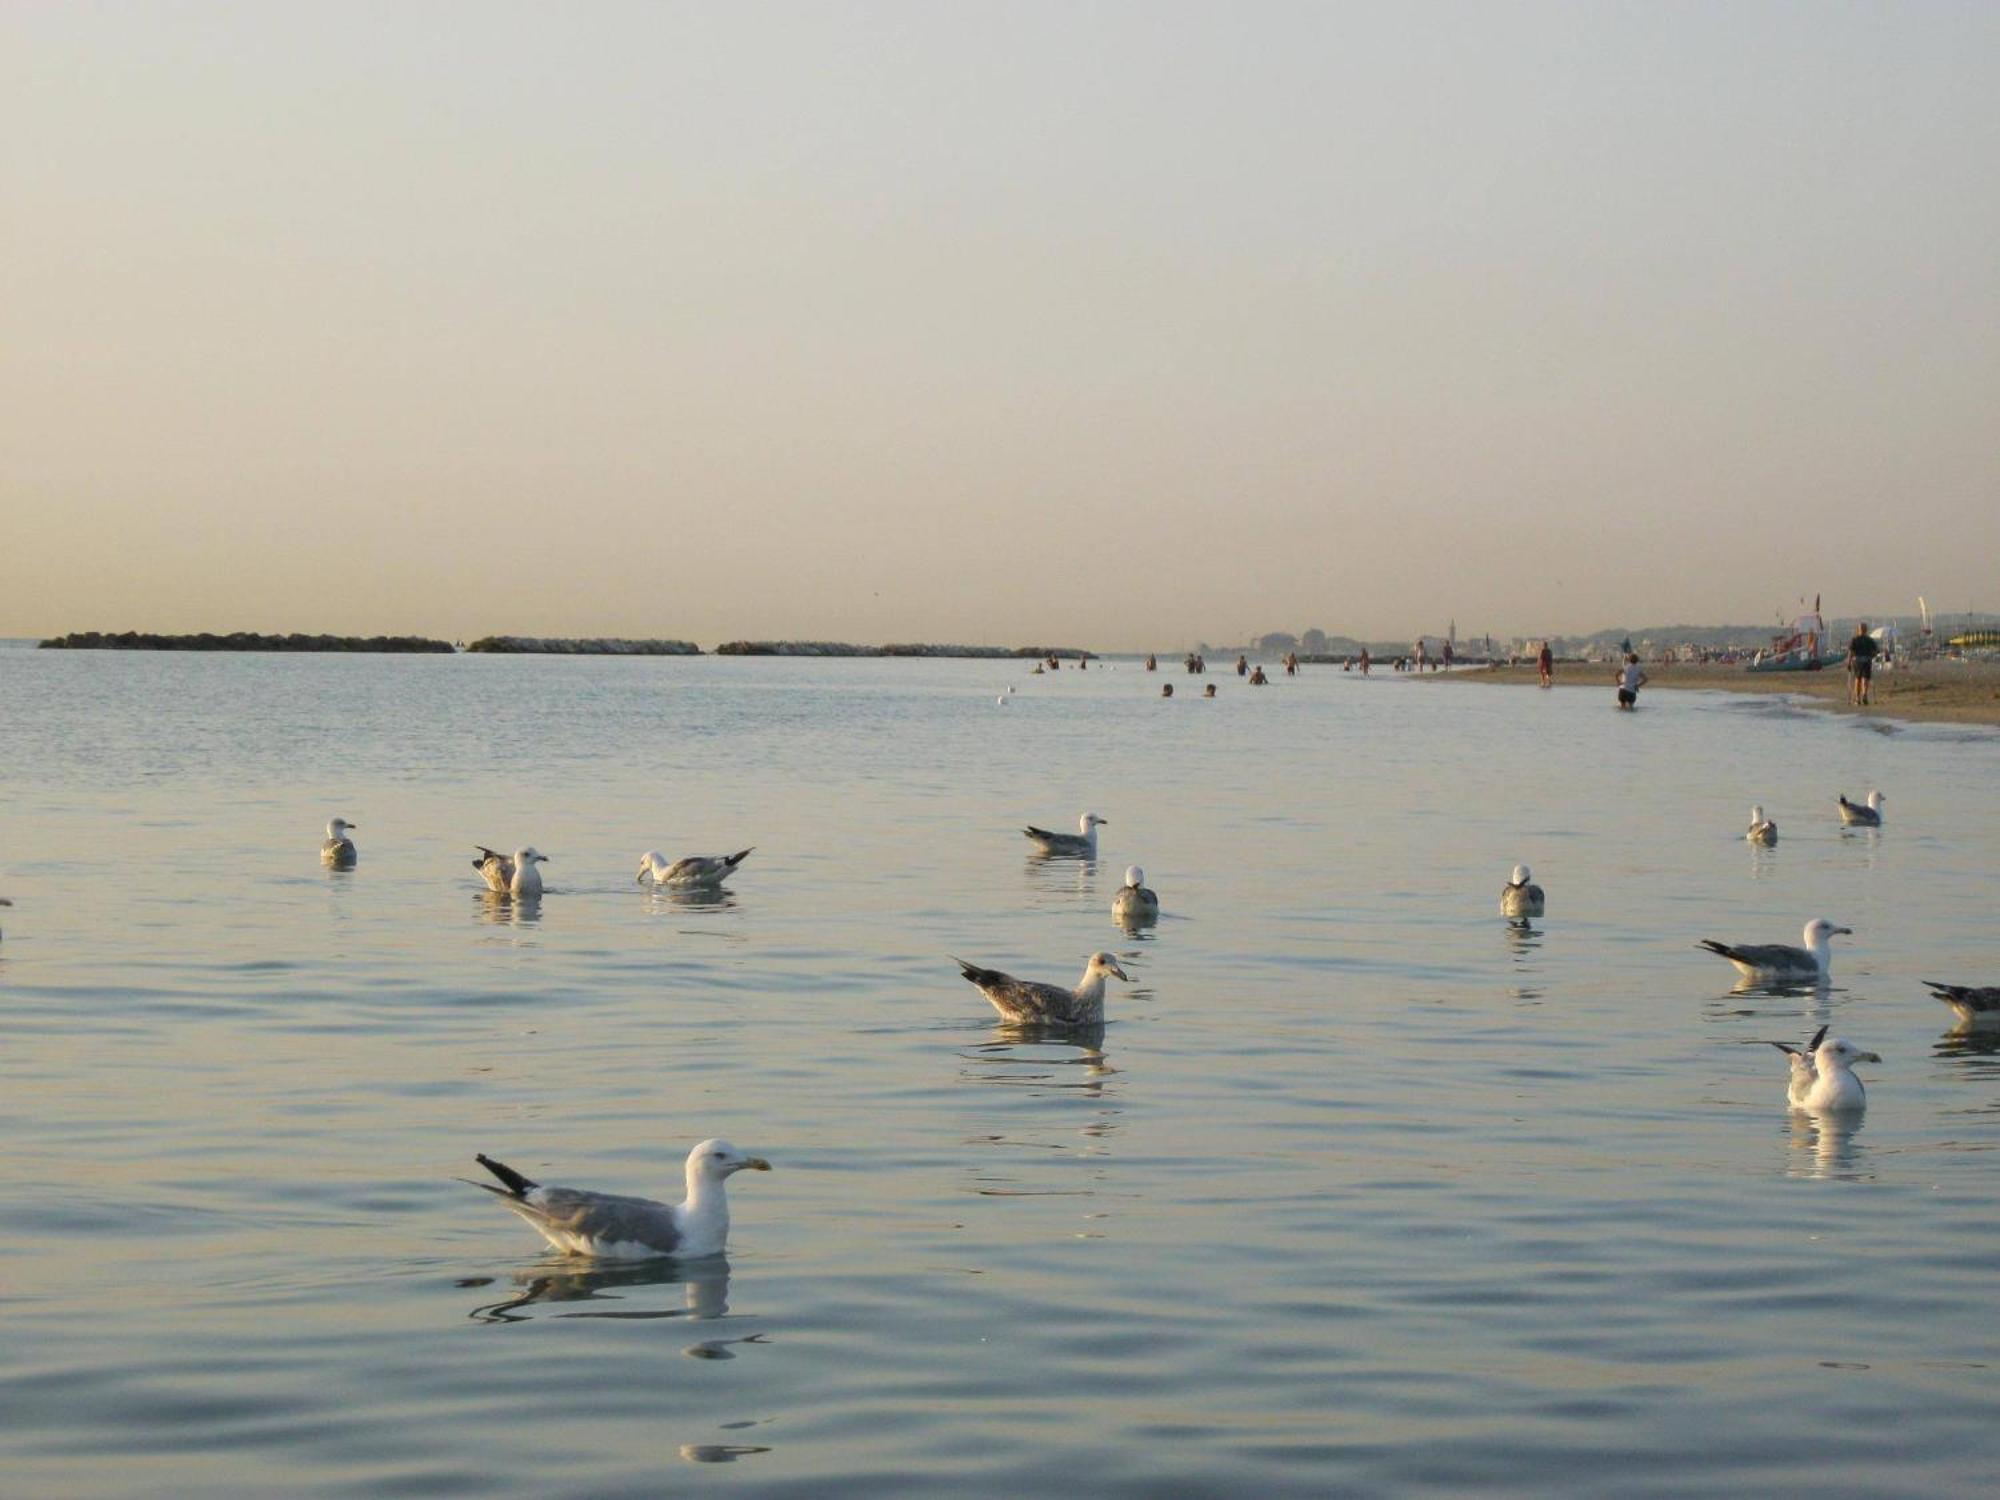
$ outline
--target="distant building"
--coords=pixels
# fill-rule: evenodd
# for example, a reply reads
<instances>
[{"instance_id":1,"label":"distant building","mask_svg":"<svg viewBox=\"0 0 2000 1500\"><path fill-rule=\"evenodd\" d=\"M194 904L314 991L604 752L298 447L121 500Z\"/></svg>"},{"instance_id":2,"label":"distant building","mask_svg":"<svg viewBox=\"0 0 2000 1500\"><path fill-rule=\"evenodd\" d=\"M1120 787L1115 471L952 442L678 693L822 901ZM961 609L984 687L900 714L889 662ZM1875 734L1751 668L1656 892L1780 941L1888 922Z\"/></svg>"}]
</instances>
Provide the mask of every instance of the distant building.
<instances>
[{"instance_id":1,"label":"distant building","mask_svg":"<svg viewBox=\"0 0 2000 1500\"><path fill-rule=\"evenodd\" d=\"M1317 655L1326 653L1328 648L1328 638L1324 630L1315 627L1305 630L1300 638L1298 649L1308 654Z\"/></svg>"},{"instance_id":2,"label":"distant building","mask_svg":"<svg viewBox=\"0 0 2000 1500\"><path fill-rule=\"evenodd\" d=\"M1253 644L1260 652L1275 653L1282 653L1297 649L1299 643L1297 637L1285 632L1271 632L1258 637Z\"/></svg>"}]
</instances>

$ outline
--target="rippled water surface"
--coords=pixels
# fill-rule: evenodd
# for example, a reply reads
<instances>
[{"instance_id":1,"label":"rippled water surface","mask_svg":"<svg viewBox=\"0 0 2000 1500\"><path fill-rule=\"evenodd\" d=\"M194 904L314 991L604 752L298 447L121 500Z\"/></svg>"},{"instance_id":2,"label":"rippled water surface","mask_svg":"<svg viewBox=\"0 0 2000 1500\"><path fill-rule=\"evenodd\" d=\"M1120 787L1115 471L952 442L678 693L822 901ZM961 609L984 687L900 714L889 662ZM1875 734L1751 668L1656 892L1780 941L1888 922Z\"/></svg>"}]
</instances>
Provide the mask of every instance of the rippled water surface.
<instances>
[{"instance_id":1,"label":"rippled water surface","mask_svg":"<svg viewBox=\"0 0 2000 1500\"><path fill-rule=\"evenodd\" d=\"M1828 1497L1987 1493L2000 1457L2000 1064L1917 981L1999 982L2000 735L1816 717L1771 700L1654 691L1636 716L1612 712L1609 688L1509 689L1307 674L1165 703L1134 664L1036 678L1002 663L242 657L0 651L0 1111L0 1490L26 1495L878 1495L1771 1494L1813 1477ZM483 1150L546 1180L675 1197L686 1147L717 1133L773 1159L775 1172L736 1179L729 1264L577 1267L457 1178ZM944 955L1069 982L1099 946L1122 957L1101 1044L1009 1037ZM1858 1130L1788 1118L1776 1039L1800 1041L1823 1022L1882 1056ZM1697 937L1788 942L1813 914L1846 923L1830 990L1744 993ZM633 883L640 851L703 852L757 846L719 903L683 905ZM469 865L475 842L551 853L538 911L486 900ZM1099 865L1030 862L1020 823L1070 824L1085 807L1109 817ZM1108 916L1121 869L1138 860L1163 899L1159 926L1129 937ZM1519 859L1549 888L1549 916L1520 934L1495 915L1496 888ZM361 825L351 874L319 867L320 825L337 812ZM1842 833L1833 796L1888 793L1880 832ZM1739 840L1753 800L1781 825L1774 851Z\"/></svg>"}]
</instances>

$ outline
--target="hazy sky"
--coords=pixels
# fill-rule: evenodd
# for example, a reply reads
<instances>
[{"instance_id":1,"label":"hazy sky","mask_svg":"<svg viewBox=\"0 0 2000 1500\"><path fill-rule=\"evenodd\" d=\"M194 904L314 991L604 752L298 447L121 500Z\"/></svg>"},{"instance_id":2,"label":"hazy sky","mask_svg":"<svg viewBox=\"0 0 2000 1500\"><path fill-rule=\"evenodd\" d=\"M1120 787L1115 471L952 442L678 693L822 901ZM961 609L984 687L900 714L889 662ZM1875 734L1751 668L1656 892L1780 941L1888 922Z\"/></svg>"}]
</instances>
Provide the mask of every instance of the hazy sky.
<instances>
[{"instance_id":1,"label":"hazy sky","mask_svg":"<svg viewBox=\"0 0 2000 1500\"><path fill-rule=\"evenodd\" d=\"M1386 638L1445 626L1519 633L1682 620L1759 620L1819 590L1831 612L2000 603L2000 5L1974 4L604 4L46 5L7 0L0 55L0 635L96 628L841 637L1143 647L1310 625Z\"/></svg>"}]
</instances>

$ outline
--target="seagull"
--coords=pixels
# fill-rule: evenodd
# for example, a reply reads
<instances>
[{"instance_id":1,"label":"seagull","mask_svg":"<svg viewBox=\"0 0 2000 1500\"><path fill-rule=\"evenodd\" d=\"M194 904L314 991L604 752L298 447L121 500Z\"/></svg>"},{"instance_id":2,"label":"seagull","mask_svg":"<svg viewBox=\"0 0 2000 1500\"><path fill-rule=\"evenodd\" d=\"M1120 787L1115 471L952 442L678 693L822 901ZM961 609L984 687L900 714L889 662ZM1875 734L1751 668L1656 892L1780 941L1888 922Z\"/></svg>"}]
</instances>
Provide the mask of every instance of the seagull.
<instances>
[{"instance_id":1,"label":"seagull","mask_svg":"<svg viewBox=\"0 0 2000 1500\"><path fill-rule=\"evenodd\" d=\"M1032 1025L1093 1026L1102 1024L1105 975L1131 982L1112 954L1100 951L1090 956L1081 983L1073 991L1057 985L1020 980L999 971L981 968L956 958L965 979L974 984L1007 1022Z\"/></svg>"},{"instance_id":2,"label":"seagull","mask_svg":"<svg viewBox=\"0 0 2000 1500\"><path fill-rule=\"evenodd\" d=\"M695 1146L686 1159L686 1200L676 1206L644 1198L538 1184L507 1166L480 1153L474 1158L505 1186L474 1182L538 1230L551 1246L566 1254L629 1261L670 1255L688 1259L722 1254L730 1225L725 1180L739 1170L770 1171L770 1165L764 1158L746 1155L725 1140L708 1139Z\"/></svg>"},{"instance_id":3,"label":"seagull","mask_svg":"<svg viewBox=\"0 0 2000 1500\"><path fill-rule=\"evenodd\" d=\"M531 846L517 849L511 858L484 846L477 846L482 857L472 862L483 878L490 891L522 898L537 898L543 893L542 879L536 865L548 859Z\"/></svg>"},{"instance_id":4,"label":"seagull","mask_svg":"<svg viewBox=\"0 0 2000 1500\"><path fill-rule=\"evenodd\" d=\"M1802 1049L1783 1042L1767 1043L1787 1054L1790 1067L1788 1098L1793 1107L1803 1107L1805 1099L1819 1076L1813 1057L1829 1028L1823 1025Z\"/></svg>"},{"instance_id":5,"label":"seagull","mask_svg":"<svg viewBox=\"0 0 2000 1500\"><path fill-rule=\"evenodd\" d=\"M1978 987L1923 981L1934 993L1934 998L1952 1006L1962 1024L1968 1026L1983 1026L2000 1025L2000 987Z\"/></svg>"},{"instance_id":6,"label":"seagull","mask_svg":"<svg viewBox=\"0 0 2000 1500\"><path fill-rule=\"evenodd\" d=\"M1852 1063L1863 1061L1879 1064L1882 1060L1877 1053L1860 1051L1844 1039L1823 1040L1812 1052L1813 1079L1801 1094L1798 1064L1794 1063L1792 1080L1788 1087L1788 1099L1792 1108L1816 1113L1857 1112L1865 1108L1866 1100L1862 1081L1852 1072Z\"/></svg>"},{"instance_id":7,"label":"seagull","mask_svg":"<svg viewBox=\"0 0 2000 1500\"><path fill-rule=\"evenodd\" d=\"M1822 979L1827 975L1830 959L1829 937L1834 934L1851 934L1853 930L1822 918L1817 918L1807 923L1803 931L1804 947L1785 945L1729 945L1713 940L1701 940L1699 946L1730 960L1745 978L1753 980L1805 980Z\"/></svg>"},{"instance_id":8,"label":"seagull","mask_svg":"<svg viewBox=\"0 0 2000 1500\"><path fill-rule=\"evenodd\" d=\"M1159 902L1156 893L1144 885L1145 876L1142 868L1135 865L1127 868L1124 878L1125 882L1115 896L1112 910L1114 917L1125 922L1149 922L1158 918Z\"/></svg>"},{"instance_id":9,"label":"seagull","mask_svg":"<svg viewBox=\"0 0 2000 1500\"><path fill-rule=\"evenodd\" d=\"M1855 826L1880 826L1883 822L1881 808L1885 799L1879 791L1872 790L1867 794L1865 805L1852 803L1842 793L1838 798L1839 814L1844 825Z\"/></svg>"},{"instance_id":10,"label":"seagull","mask_svg":"<svg viewBox=\"0 0 2000 1500\"><path fill-rule=\"evenodd\" d=\"M1040 846L1039 852L1045 855L1077 857L1095 859L1097 852L1096 826L1109 822L1096 814L1087 812L1079 817L1080 834L1074 835L1052 832L1033 825L1026 826L1023 831L1026 836Z\"/></svg>"},{"instance_id":11,"label":"seagull","mask_svg":"<svg viewBox=\"0 0 2000 1500\"><path fill-rule=\"evenodd\" d=\"M642 855L636 880L642 884L650 873L655 885L696 886L720 885L754 849L747 848L732 855L686 857L670 862L658 851L649 851Z\"/></svg>"},{"instance_id":12,"label":"seagull","mask_svg":"<svg viewBox=\"0 0 2000 1500\"><path fill-rule=\"evenodd\" d=\"M326 826L326 837L321 850L321 858L324 863L342 867L354 865L358 856L354 843L347 836L348 831L359 826L335 816Z\"/></svg>"},{"instance_id":13,"label":"seagull","mask_svg":"<svg viewBox=\"0 0 2000 1500\"><path fill-rule=\"evenodd\" d=\"M1766 817L1762 804L1752 806L1750 824L1745 836L1746 840L1754 844L1769 846L1775 845L1778 838L1777 824Z\"/></svg>"},{"instance_id":14,"label":"seagull","mask_svg":"<svg viewBox=\"0 0 2000 1500\"><path fill-rule=\"evenodd\" d=\"M10 898L0 898L0 907L7 907L11 908L13 904Z\"/></svg>"},{"instance_id":15,"label":"seagull","mask_svg":"<svg viewBox=\"0 0 2000 1500\"><path fill-rule=\"evenodd\" d=\"M1518 863L1512 870L1509 883L1501 890L1500 911L1503 916L1518 919L1537 918L1543 916L1545 907L1545 893L1541 887L1532 883L1530 867Z\"/></svg>"}]
</instances>

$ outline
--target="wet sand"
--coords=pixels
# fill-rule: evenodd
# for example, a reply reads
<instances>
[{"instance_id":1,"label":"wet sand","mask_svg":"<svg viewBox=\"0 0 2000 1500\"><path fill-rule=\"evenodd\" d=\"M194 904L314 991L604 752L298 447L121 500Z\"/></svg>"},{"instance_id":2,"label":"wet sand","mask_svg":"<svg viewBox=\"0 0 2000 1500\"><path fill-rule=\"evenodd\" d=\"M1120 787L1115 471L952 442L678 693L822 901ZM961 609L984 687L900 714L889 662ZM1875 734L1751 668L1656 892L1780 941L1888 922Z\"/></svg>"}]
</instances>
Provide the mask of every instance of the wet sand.
<instances>
[{"instance_id":1,"label":"wet sand","mask_svg":"<svg viewBox=\"0 0 2000 1500\"><path fill-rule=\"evenodd\" d=\"M1873 706L1855 709L1847 702L1848 680L1844 671L1749 673L1739 666L1687 664L1645 666L1649 679L1644 691L1681 688L1793 694L1812 707L1915 721L1957 722L2000 726L2000 660L1936 660L1877 670L1873 684ZM1533 662L1432 676L1433 681L1536 685L1539 676ZM1601 687L1609 700L1615 688L1612 664L1558 663L1554 673L1556 685Z\"/></svg>"}]
</instances>

